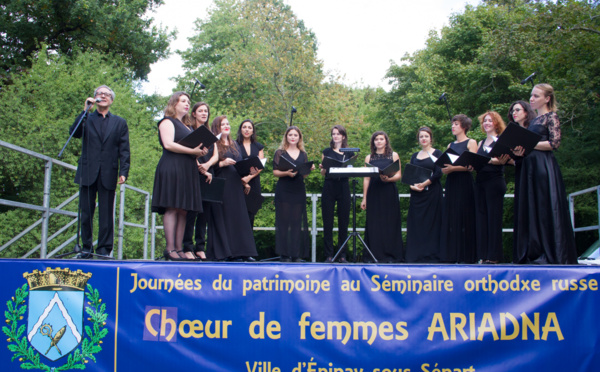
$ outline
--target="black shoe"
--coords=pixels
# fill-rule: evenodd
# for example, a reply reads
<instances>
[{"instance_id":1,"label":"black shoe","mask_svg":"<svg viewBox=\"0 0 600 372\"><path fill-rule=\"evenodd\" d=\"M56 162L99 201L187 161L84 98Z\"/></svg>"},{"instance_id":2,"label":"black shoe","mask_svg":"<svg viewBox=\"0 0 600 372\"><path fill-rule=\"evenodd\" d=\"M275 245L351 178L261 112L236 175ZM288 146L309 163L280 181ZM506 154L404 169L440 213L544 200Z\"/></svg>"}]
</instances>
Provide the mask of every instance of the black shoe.
<instances>
[{"instance_id":1,"label":"black shoe","mask_svg":"<svg viewBox=\"0 0 600 372\"><path fill-rule=\"evenodd\" d=\"M165 249L163 253L165 260L176 261L187 261L187 259L183 257L181 257L180 252L184 252L175 250L168 251Z\"/></svg>"},{"instance_id":2,"label":"black shoe","mask_svg":"<svg viewBox=\"0 0 600 372\"><path fill-rule=\"evenodd\" d=\"M343 264L347 264L348 262L345 257L341 257L338 261L338 262Z\"/></svg>"},{"instance_id":3,"label":"black shoe","mask_svg":"<svg viewBox=\"0 0 600 372\"><path fill-rule=\"evenodd\" d=\"M295 262L305 262L300 258L292 258L292 261Z\"/></svg>"},{"instance_id":4,"label":"black shoe","mask_svg":"<svg viewBox=\"0 0 600 372\"><path fill-rule=\"evenodd\" d=\"M245 257L244 261L249 262L256 262L256 259L250 256L246 257Z\"/></svg>"},{"instance_id":5,"label":"black shoe","mask_svg":"<svg viewBox=\"0 0 600 372\"><path fill-rule=\"evenodd\" d=\"M91 253L87 252L81 252L75 257L78 259L92 259L93 257L93 255Z\"/></svg>"},{"instance_id":6,"label":"black shoe","mask_svg":"<svg viewBox=\"0 0 600 372\"><path fill-rule=\"evenodd\" d=\"M327 257L325 261L323 262L328 263L333 263L333 258L331 257Z\"/></svg>"},{"instance_id":7,"label":"black shoe","mask_svg":"<svg viewBox=\"0 0 600 372\"><path fill-rule=\"evenodd\" d=\"M291 262L291 258L288 256L281 256L280 258L280 262Z\"/></svg>"},{"instance_id":8,"label":"black shoe","mask_svg":"<svg viewBox=\"0 0 600 372\"><path fill-rule=\"evenodd\" d=\"M101 247L96 249L96 254L99 255L106 256L110 256L112 249L112 248Z\"/></svg>"}]
</instances>

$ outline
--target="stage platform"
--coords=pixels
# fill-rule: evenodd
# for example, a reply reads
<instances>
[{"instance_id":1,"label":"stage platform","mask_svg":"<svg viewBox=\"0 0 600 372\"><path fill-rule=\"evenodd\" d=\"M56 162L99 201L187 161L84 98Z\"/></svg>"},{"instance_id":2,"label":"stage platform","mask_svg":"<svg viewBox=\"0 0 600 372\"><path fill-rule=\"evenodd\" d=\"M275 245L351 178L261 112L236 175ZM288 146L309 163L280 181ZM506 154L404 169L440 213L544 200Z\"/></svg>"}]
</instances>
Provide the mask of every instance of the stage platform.
<instances>
[{"instance_id":1,"label":"stage platform","mask_svg":"<svg viewBox=\"0 0 600 372\"><path fill-rule=\"evenodd\" d=\"M600 363L600 294L600 266L435 265L286 263L273 262L241 263L139 261L0 259L3 344L0 348L1 371L85 369L91 371L173 371L324 372L359 371L387 372L412 371L448 372L465 371L596 371Z\"/></svg>"}]
</instances>

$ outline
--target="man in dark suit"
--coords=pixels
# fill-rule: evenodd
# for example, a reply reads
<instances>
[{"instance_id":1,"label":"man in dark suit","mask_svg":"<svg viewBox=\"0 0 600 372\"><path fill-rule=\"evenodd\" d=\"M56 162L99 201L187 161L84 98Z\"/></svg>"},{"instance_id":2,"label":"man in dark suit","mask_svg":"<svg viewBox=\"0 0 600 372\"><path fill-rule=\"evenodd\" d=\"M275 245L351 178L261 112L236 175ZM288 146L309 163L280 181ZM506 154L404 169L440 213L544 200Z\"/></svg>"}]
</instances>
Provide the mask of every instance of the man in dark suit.
<instances>
[{"instance_id":1,"label":"man in dark suit","mask_svg":"<svg viewBox=\"0 0 600 372\"><path fill-rule=\"evenodd\" d=\"M125 182L128 176L130 161L130 153L128 127L124 119L111 113L109 109L115 98L115 94L108 86L102 85L95 90L94 98L90 97L86 99L84 112L77 117L69 132L76 138L82 138L82 149L75 178L75 182L80 185L80 194L82 253L79 258L91 258L93 219L96 201L96 195L98 195L99 223L98 243L96 254L109 256L113 248L114 236L114 203L116 186ZM87 115L75 133L73 132L82 115ZM95 104L97 108L93 113L87 114L88 110Z\"/></svg>"}]
</instances>

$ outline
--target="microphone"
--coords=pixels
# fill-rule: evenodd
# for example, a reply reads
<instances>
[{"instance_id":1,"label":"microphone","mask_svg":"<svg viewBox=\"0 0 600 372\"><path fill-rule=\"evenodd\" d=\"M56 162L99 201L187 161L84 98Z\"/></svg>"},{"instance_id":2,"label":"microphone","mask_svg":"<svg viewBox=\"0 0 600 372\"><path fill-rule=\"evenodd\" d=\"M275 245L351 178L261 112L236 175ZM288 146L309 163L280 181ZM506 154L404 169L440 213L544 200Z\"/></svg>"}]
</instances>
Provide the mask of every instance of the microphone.
<instances>
[{"instance_id":1,"label":"microphone","mask_svg":"<svg viewBox=\"0 0 600 372\"><path fill-rule=\"evenodd\" d=\"M523 85L527 83L527 82L532 80L536 74L536 72L533 73L519 83L522 85Z\"/></svg>"},{"instance_id":2,"label":"microphone","mask_svg":"<svg viewBox=\"0 0 600 372\"><path fill-rule=\"evenodd\" d=\"M297 111L297 109L293 106L292 105L291 112L292 113L296 113Z\"/></svg>"},{"instance_id":3,"label":"microphone","mask_svg":"<svg viewBox=\"0 0 600 372\"><path fill-rule=\"evenodd\" d=\"M87 110L92 107L95 103L98 103L102 101L102 99L98 97L99 98L95 98L92 102L92 100L87 100L86 103Z\"/></svg>"},{"instance_id":4,"label":"microphone","mask_svg":"<svg viewBox=\"0 0 600 372\"><path fill-rule=\"evenodd\" d=\"M204 89L206 88L204 84L202 84L196 77L195 79L196 85L197 83L200 87L200 89Z\"/></svg>"},{"instance_id":5,"label":"microphone","mask_svg":"<svg viewBox=\"0 0 600 372\"><path fill-rule=\"evenodd\" d=\"M445 92L437 99L440 101L444 100L445 98L446 100L446 94Z\"/></svg>"}]
</instances>

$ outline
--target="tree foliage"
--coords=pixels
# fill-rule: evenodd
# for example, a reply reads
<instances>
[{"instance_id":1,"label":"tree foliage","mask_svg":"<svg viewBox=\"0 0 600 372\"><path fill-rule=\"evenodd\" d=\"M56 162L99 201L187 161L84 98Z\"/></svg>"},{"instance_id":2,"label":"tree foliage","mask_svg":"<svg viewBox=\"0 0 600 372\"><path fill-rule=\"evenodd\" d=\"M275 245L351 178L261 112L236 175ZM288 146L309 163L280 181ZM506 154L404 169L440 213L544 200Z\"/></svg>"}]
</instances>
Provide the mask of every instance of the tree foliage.
<instances>
[{"instance_id":1,"label":"tree foliage","mask_svg":"<svg viewBox=\"0 0 600 372\"><path fill-rule=\"evenodd\" d=\"M261 118L265 121L289 123L292 106L308 105L313 102L322 78L321 63L316 57L316 41L314 36L281 0L217 0L207 20L196 20L196 35L190 38L191 47L181 53L186 71L184 81L193 81L193 77L199 77L208 87L205 99L218 109L225 106L231 115L247 115Z\"/></svg>"},{"instance_id":2,"label":"tree foliage","mask_svg":"<svg viewBox=\"0 0 600 372\"><path fill-rule=\"evenodd\" d=\"M30 58L38 52L42 44L46 45L47 50L70 56L77 50L92 50L121 56L133 71L136 78L146 78L150 70L150 65L168 54L170 41L175 35L166 30L151 26L152 19L145 16L146 13L162 4L163 0L78 0L74 1L54 0L1 0L0 5L0 70L6 74L17 69L30 67Z\"/></svg>"}]
</instances>

